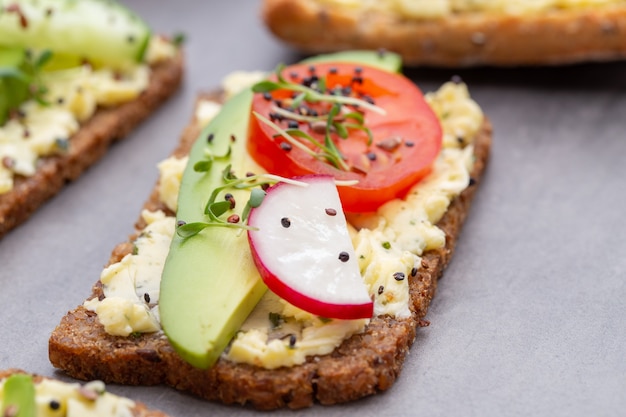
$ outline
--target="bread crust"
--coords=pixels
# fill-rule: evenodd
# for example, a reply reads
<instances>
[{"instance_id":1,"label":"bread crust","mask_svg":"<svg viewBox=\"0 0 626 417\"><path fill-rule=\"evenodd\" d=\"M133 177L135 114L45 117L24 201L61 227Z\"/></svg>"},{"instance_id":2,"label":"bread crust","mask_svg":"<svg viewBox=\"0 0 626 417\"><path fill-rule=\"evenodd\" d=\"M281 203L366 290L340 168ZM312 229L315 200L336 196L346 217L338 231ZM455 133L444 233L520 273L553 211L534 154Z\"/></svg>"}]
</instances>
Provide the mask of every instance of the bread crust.
<instances>
[{"instance_id":1,"label":"bread crust","mask_svg":"<svg viewBox=\"0 0 626 417\"><path fill-rule=\"evenodd\" d=\"M151 114L177 90L181 82L184 69L183 53L179 51L176 56L169 60L153 65L148 86L136 99L118 106L98 109L93 116L81 125L79 131L70 138L68 151L61 154L41 158L37 163L37 169L34 175L28 177L16 176L13 189L7 193L0 194L0 239L7 233L27 220L36 210L60 191L67 182L76 180L85 170L102 158L113 143L122 139L134 128Z\"/></svg>"},{"instance_id":2,"label":"bread crust","mask_svg":"<svg viewBox=\"0 0 626 417\"><path fill-rule=\"evenodd\" d=\"M150 409L143 403L135 401L135 406L131 409L133 417L168 417L168 415L164 413L157 410ZM25 371L18 369L11 368L13 369L0 370L0 380L8 377L15 374L28 374ZM33 379L35 382L39 382L44 379L52 379L39 375L33 375Z\"/></svg>"},{"instance_id":3,"label":"bread crust","mask_svg":"<svg viewBox=\"0 0 626 417\"><path fill-rule=\"evenodd\" d=\"M565 64L586 61L605 61L626 58L626 5L598 6L594 8L554 10L524 15L505 15L501 13L457 13L441 19L421 20L403 19L393 14L360 12L322 5L312 0L264 0L262 8L263 19L273 34L287 43L306 53L320 53L352 49L384 49L401 54L405 65L423 65L449 67L463 67L481 65L505 66Z\"/></svg>"},{"instance_id":4,"label":"bread crust","mask_svg":"<svg viewBox=\"0 0 626 417\"><path fill-rule=\"evenodd\" d=\"M315 402L327 405L350 401L389 389L400 373L403 362L415 338L417 328L426 324L423 318L435 293L437 281L452 256L461 227L486 165L491 145L491 123L486 119L475 142L476 161L472 173L473 183L455 199L438 225L444 230L447 238L445 248L424 253L423 266L416 276L409 279L411 317L407 319L396 319L387 315L373 318L364 333L355 335L342 343L331 355L309 357L303 365L269 370L246 364L237 364L221 359L209 370L195 369L177 355L162 333L145 334L135 337L118 337L107 334L94 313L81 306L67 313L52 333L49 342L49 359L54 366L79 379L100 379L106 382L133 385L167 384L179 390L186 391L205 399L231 404L248 404L257 409L268 410L284 407L295 409L309 407ZM173 152L178 156L186 154L200 131L198 126L192 122L183 133L179 147ZM128 241L119 245L113 250L109 263L117 262L131 250L136 231ZM156 188L144 207L152 210L165 208L158 200ZM103 297L101 282L94 285L91 297ZM140 219L137 224L138 231L143 225Z\"/></svg>"}]
</instances>

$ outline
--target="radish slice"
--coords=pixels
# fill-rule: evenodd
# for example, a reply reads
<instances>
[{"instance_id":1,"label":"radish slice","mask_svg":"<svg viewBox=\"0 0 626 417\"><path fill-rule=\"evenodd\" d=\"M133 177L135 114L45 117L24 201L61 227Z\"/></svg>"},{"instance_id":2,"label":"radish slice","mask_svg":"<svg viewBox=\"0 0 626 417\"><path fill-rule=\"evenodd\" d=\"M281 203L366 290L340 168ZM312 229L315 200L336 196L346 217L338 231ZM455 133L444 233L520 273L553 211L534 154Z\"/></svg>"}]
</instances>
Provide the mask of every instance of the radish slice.
<instances>
[{"instance_id":1,"label":"radish slice","mask_svg":"<svg viewBox=\"0 0 626 417\"><path fill-rule=\"evenodd\" d=\"M254 261L266 285L276 294L290 303L310 313L326 318L349 319L370 318L373 313L373 303L361 276L334 180L331 176L317 175L295 178L309 186L300 186L281 182L267 190L267 195L260 206L251 210L248 225L258 229L247 232Z\"/></svg>"}]
</instances>

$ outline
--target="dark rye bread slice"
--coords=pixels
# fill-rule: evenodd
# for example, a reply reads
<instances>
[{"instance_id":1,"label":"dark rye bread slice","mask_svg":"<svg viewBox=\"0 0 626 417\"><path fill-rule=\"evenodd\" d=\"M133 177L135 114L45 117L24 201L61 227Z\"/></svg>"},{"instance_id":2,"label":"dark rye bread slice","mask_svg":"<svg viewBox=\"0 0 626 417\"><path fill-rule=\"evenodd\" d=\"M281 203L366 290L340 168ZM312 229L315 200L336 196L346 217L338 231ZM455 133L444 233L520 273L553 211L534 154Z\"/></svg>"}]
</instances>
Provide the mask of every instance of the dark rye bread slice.
<instances>
[{"instance_id":1,"label":"dark rye bread slice","mask_svg":"<svg viewBox=\"0 0 626 417\"><path fill-rule=\"evenodd\" d=\"M592 6L564 9L555 8L535 13L512 14L475 12L457 13L439 19L407 19L391 13L364 11L338 4L328 5L316 0L263 0L262 12L264 21L274 35L303 52L318 53L354 49L374 49L383 48L401 54L404 65L459 66L488 65L501 66L563 64L586 61L606 61L626 58L626 4Z\"/></svg>"},{"instance_id":2,"label":"dark rye bread slice","mask_svg":"<svg viewBox=\"0 0 626 417\"><path fill-rule=\"evenodd\" d=\"M88 168L102 158L113 143L123 138L152 113L178 89L182 79L184 68L183 54L180 50L173 59L161 62L153 66L148 87L136 99L118 106L107 108L99 108L93 116L81 125L79 131L70 138L68 151L64 153L42 158L38 161L36 173L31 177L16 176L13 189L7 193L0 194L0 239L7 233L27 220L36 210L60 191L67 182L75 180Z\"/></svg>"},{"instance_id":3,"label":"dark rye bread slice","mask_svg":"<svg viewBox=\"0 0 626 417\"><path fill-rule=\"evenodd\" d=\"M144 404L140 402L134 402L134 407L131 409L133 417L168 417L168 415L162 412L156 410L150 409ZM24 371L19 369L9 369L5 370L0 370L0 380L1 380L15 374L28 374ZM52 378L48 378L40 375L33 375L33 381L37 383L45 379L52 380Z\"/></svg>"},{"instance_id":4,"label":"dark rye bread slice","mask_svg":"<svg viewBox=\"0 0 626 417\"><path fill-rule=\"evenodd\" d=\"M467 214L487 161L491 145L491 125L486 119L475 143L476 162L472 174L472 184L453 202L439 224L447 235L446 247L423 255L423 265L416 277L410 279L411 308L412 318L399 320L387 316L374 318L364 333L352 336L330 355L310 357L303 365L269 370L245 364L237 364L221 359L209 370L197 369L183 361L175 352L163 334L145 334L135 337L115 337L105 333L95 314L80 306L68 313L53 332L49 340L49 356L51 363L73 377L86 380L100 379L106 382L134 385L166 384L206 399L227 403L248 404L258 409L267 410L285 407L296 409L310 406L315 402L328 405L357 399L390 388L400 373L403 362L415 337L417 328L427 323L422 320L435 293L437 281L451 257L463 222ZM185 131L175 154L182 155L186 153L199 132L199 127L192 122ZM131 251L134 232L129 241L116 246L109 262L115 262ZM163 208L157 200L157 194L154 190L145 207L150 209ZM92 297L102 297L101 282L93 287ZM144 226L140 220L136 227Z\"/></svg>"}]
</instances>

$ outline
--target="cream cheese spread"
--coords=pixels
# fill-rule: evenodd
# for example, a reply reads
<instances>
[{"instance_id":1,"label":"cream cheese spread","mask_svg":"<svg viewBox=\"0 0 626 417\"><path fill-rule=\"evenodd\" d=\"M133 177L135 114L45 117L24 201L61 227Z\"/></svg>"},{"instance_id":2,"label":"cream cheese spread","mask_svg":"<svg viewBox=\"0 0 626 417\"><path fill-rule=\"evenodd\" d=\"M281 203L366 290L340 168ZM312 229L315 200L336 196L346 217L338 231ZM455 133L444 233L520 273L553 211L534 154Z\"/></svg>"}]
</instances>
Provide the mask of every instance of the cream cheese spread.
<instances>
[{"instance_id":1,"label":"cream cheese spread","mask_svg":"<svg viewBox=\"0 0 626 417\"><path fill-rule=\"evenodd\" d=\"M162 38L154 36L150 42L146 58L146 63L122 72L103 68L93 68L87 65L67 69L46 71L41 74L43 85L48 89L42 99L49 104L44 105L34 100L27 101L21 106L17 117L12 118L0 127L0 195L13 189L14 175L31 176L36 172L38 158L64 152L68 149L70 137L79 130L80 124L90 118L99 106L105 107L118 105L136 98L148 86L150 73L149 64L159 62L175 55L175 47Z\"/></svg>"},{"instance_id":2,"label":"cream cheese spread","mask_svg":"<svg viewBox=\"0 0 626 417\"><path fill-rule=\"evenodd\" d=\"M389 314L399 318L410 316L408 279L397 280L394 275L400 271L407 277L421 267L421 255L429 250L445 246L445 233L435 225L446 211L451 201L467 187L470 181L469 173L473 163L473 141L483 121L482 111L471 98L465 84L448 82L436 92L427 94L426 99L441 120L444 133L443 148L429 175L411 189L406 198L393 200L383 205L376 213L348 217L350 230L362 275L375 302L375 314ZM363 331L369 320L331 320L317 317L295 307L268 291L245 322L223 356L229 361L252 364L270 369L304 363L307 356L329 354L349 336ZM161 172L160 185L165 191L160 192L161 198L171 208L176 195L185 164L182 159L170 158L159 165ZM196 119L207 123L217 104L207 105L200 103L196 115ZM119 324L109 322L108 327L136 331L140 327L128 322L128 315L118 314ZM125 279L125 292L134 305L141 305L141 291L130 288L129 280ZM86 307L93 309L105 302L112 293L106 284L104 301L87 301ZM150 275L152 289L159 286L160 277L156 267ZM159 267L164 263L167 253L164 230L162 245L158 252L163 257ZM128 255L119 263L123 265L128 257L136 257L147 251L137 243L138 255ZM116 264L103 271L104 283L109 270L128 267ZM171 220L169 235L174 233L174 217L166 217ZM152 262L157 263L155 254ZM155 217L163 218L161 213Z\"/></svg>"},{"instance_id":3,"label":"cream cheese spread","mask_svg":"<svg viewBox=\"0 0 626 417\"><path fill-rule=\"evenodd\" d=\"M451 14L471 12L512 14L516 15L543 12L554 9L565 9L592 8L620 4L624 4L625 0L314 0L319 4L327 6L335 6L347 11L366 11L391 13L408 19L432 19L443 18Z\"/></svg>"},{"instance_id":4,"label":"cream cheese spread","mask_svg":"<svg viewBox=\"0 0 626 417\"><path fill-rule=\"evenodd\" d=\"M66 383L50 379L45 379L34 383L35 392L36 414L39 417L133 417L132 408L136 405L133 401L127 398L117 396L106 391L105 384L100 381L93 381L82 385L78 383ZM5 380L0 380L0 410L2 407L2 393Z\"/></svg>"}]
</instances>

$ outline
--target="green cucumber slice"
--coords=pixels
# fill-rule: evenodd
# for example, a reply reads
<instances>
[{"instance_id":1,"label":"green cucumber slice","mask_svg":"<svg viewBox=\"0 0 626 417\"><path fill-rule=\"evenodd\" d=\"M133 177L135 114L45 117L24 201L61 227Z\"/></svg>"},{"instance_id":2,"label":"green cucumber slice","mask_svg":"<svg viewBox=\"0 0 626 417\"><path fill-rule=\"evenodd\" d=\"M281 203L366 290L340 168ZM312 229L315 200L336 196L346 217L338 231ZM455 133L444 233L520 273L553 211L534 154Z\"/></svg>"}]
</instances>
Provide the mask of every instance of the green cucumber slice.
<instances>
[{"instance_id":1,"label":"green cucumber slice","mask_svg":"<svg viewBox=\"0 0 626 417\"><path fill-rule=\"evenodd\" d=\"M13 46L35 49L48 49L54 52L78 56L98 65L104 65L116 68L123 68L142 61L151 35L150 27L135 14L114 0L0 0L0 45Z\"/></svg>"}]
</instances>

